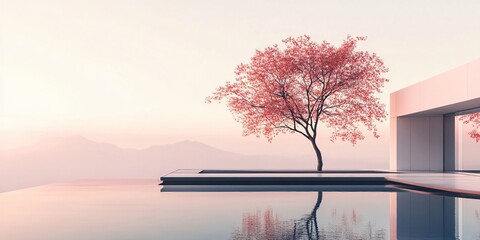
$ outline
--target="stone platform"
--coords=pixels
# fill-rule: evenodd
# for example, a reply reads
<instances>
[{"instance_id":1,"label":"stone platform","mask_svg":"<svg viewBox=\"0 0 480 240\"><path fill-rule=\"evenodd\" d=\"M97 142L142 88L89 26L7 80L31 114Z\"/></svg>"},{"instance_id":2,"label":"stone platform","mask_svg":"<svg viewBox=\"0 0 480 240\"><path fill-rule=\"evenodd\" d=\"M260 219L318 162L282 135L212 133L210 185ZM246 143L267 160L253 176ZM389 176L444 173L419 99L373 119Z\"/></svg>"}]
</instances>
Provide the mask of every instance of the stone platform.
<instances>
[{"instance_id":1,"label":"stone platform","mask_svg":"<svg viewBox=\"0 0 480 240\"><path fill-rule=\"evenodd\" d=\"M480 196L480 174L459 172L420 172L416 171L406 172L378 171L374 170L368 171L325 171L320 173L315 171L263 170L210 170L188 169L181 169L161 177L162 185L168 186L175 185L230 185L234 186L243 185L344 185L403 185L436 191L442 191L450 193L472 195Z\"/></svg>"}]
</instances>

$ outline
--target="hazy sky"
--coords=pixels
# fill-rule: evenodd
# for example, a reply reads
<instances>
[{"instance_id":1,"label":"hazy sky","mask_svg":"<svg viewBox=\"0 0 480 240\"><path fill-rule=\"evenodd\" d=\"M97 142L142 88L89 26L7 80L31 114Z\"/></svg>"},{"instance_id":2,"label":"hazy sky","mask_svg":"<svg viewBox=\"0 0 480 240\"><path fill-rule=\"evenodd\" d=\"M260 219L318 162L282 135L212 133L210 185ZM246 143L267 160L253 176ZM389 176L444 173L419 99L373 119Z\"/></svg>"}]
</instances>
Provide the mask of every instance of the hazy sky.
<instances>
[{"instance_id":1,"label":"hazy sky","mask_svg":"<svg viewBox=\"0 0 480 240\"><path fill-rule=\"evenodd\" d=\"M234 78L234 67L240 63L248 61L256 49L279 43L286 37L307 34L317 41L327 40L337 45L348 35L368 36L368 40L360 44L360 48L377 53L391 71L386 75L391 81L385 88L382 97L387 105L389 93L476 59L480 58L480 1L384 1L205 1L93 0L89 1L57 0L0 0L1 27L0 32L0 149L30 142L38 136L49 135L75 134L128 147L144 147L188 139L200 141L228 150L249 153L311 154L310 145L299 136L284 136L270 144L264 139L242 137L241 125L235 121L224 104L205 104L204 100L215 88ZM382 138L360 143L352 154L370 154L375 147L384 157L388 151L388 122L381 124ZM341 149L351 144L330 144L325 132L322 142L323 148Z\"/></svg>"}]
</instances>

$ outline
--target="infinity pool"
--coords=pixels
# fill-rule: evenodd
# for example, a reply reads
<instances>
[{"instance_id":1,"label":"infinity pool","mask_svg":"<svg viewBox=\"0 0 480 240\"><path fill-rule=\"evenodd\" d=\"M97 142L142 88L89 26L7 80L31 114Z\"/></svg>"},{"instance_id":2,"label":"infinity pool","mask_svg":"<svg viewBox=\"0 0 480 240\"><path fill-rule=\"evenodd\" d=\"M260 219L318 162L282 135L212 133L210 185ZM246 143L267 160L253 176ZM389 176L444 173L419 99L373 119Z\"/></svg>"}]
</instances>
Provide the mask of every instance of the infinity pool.
<instances>
[{"instance_id":1,"label":"infinity pool","mask_svg":"<svg viewBox=\"0 0 480 240\"><path fill-rule=\"evenodd\" d=\"M51 185L0 193L1 220L0 227L0 239L455 239L480 239L480 200L431 194L390 186L198 186L161 187L156 180L120 180L116 181L82 181Z\"/></svg>"}]
</instances>

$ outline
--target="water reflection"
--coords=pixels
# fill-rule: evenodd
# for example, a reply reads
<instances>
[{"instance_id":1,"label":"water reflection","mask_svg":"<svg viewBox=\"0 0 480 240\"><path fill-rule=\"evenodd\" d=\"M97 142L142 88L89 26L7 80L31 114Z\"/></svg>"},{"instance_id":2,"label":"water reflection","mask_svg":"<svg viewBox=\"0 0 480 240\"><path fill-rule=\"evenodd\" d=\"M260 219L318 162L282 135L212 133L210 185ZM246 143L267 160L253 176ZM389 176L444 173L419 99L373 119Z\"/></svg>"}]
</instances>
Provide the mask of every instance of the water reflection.
<instances>
[{"instance_id":1,"label":"water reflection","mask_svg":"<svg viewBox=\"0 0 480 240\"><path fill-rule=\"evenodd\" d=\"M295 239L296 231L296 227L294 223L292 226L291 221L286 221L280 220L278 214L274 214L272 209L268 208L262 213L261 209L253 213L247 212L243 214L242 224L241 228L236 228L233 233L232 239L236 240L253 239L264 239L268 240L272 239Z\"/></svg>"},{"instance_id":2,"label":"water reflection","mask_svg":"<svg viewBox=\"0 0 480 240\"><path fill-rule=\"evenodd\" d=\"M323 198L323 192L318 192L317 199L315 204L310 214L304 216L302 220L301 218L298 222L299 229L305 229L306 231L306 235L309 239L313 239L313 236L315 236L315 240L319 238L318 226L317 217L317 211L320 206L321 203ZM302 223L306 224L303 228ZM298 235L302 237L302 234Z\"/></svg>"},{"instance_id":3,"label":"water reflection","mask_svg":"<svg viewBox=\"0 0 480 240\"><path fill-rule=\"evenodd\" d=\"M156 180L134 181L101 181L79 182L46 186L4 193L0 193L0 239L50 239L214 239L480 239L480 200L411 192L399 189L376 186L297 186L266 188L256 187L252 188L240 187L228 190L226 186L219 189L202 187L176 188L169 188L170 192L160 192Z\"/></svg>"},{"instance_id":4,"label":"water reflection","mask_svg":"<svg viewBox=\"0 0 480 240\"><path fill-rule=\"evenodd\" d=\"M459 239L469 239L480 240L480 200L474 199L457 199L456 203L457 209L456 213L458 217L457 228Z\"/></svg>"},{"instance_id":5,"label":"water reflection","mask_svg":"<svg viewBox=\"0 0 480 240\"><path fill-rule=\"evenodd\" d=\"M480 214L478 209L475 210L475 215L477 222L477 227L478 225L477 229L480 229ZM480 239L480 232L479 234L478 232L477 237L476 239Z\"/></svg>"},{"instance_id":6,"label":"water reflection","mask_svg":"<svg viewBox=\"0 0 480 240\"><path fill-rule=\"evenodd\" d=\"M327 227L321 230L320 239L358 239L373 240L388 239L387 233L387 229L380 227L375 226L371 221L364 221L363 216L357 214L355 210L354 210L349 213L345 212L339 214L335 211Z\"/></svg>"},{"instance_id":7,"label":"water reflection","mask_svg":"<svg viewBox=\"0 0 480 240\"><path fill-rule=\"evenodd\" d=\"M474 212L476 212L477 225L477 229L480 229L480 214L478 209ZM480 233L477 234L477 239L480 239Z\"/></svg>"},{"instance_id":8,"label":"water reflection","mask_svg":"<svg viewBox=\"0 0 480 240\"><path fill-rule=\"evenodd\" d=\"M322 227L319 229L318 211L321 206L323 198L323 192L318 191L315 203L311 211L298 219L281 220L279 215L275 213L270 207L263 211L259 210L253 213L249 212L243 212L242 226L235 229L232 235L232 239L236 240L253 239L271 240L280 239L363 239L367 240L374 239L388 239L386 228L376 228L371 221L363 222L364 218L354 209L348 212L344 210L338 211L336 207L330 210L330 215L326 218L320 218L320 221L325 221Z\"/></svg>"}]
</instances>

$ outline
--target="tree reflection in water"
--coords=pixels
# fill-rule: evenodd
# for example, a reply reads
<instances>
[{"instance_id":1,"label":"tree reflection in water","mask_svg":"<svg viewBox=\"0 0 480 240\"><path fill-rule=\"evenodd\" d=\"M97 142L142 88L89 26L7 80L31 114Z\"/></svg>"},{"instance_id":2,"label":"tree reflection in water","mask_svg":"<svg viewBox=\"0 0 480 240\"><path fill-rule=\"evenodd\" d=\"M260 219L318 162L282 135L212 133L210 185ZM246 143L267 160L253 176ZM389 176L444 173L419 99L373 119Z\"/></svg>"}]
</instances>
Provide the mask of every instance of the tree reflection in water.
<instances>
[{"instance_id":1,"label":"tree reflection in water","mask_svg":"<svg viewBox=\"0 0 480 240\"><path fill-rule=\"evenodd\" d=\"M344 211L339 215L336 209L333 209L328 224L324 225L320 229L317 217L317 212L323 200L323 192L318 192L317 199L311 212L299 219L285 220L281 220L278 215L274 214L272 209L267 209L262 213L259 209L254 213L244 213L243 216L242 226L235 229L232 235L232 239L238 240L243 239L266 240L289 239L379 239L387 239L386 229L377 229L370 221L364 222L361 216L354 210L350 213Z\"/></svg>"}]
</instances>

